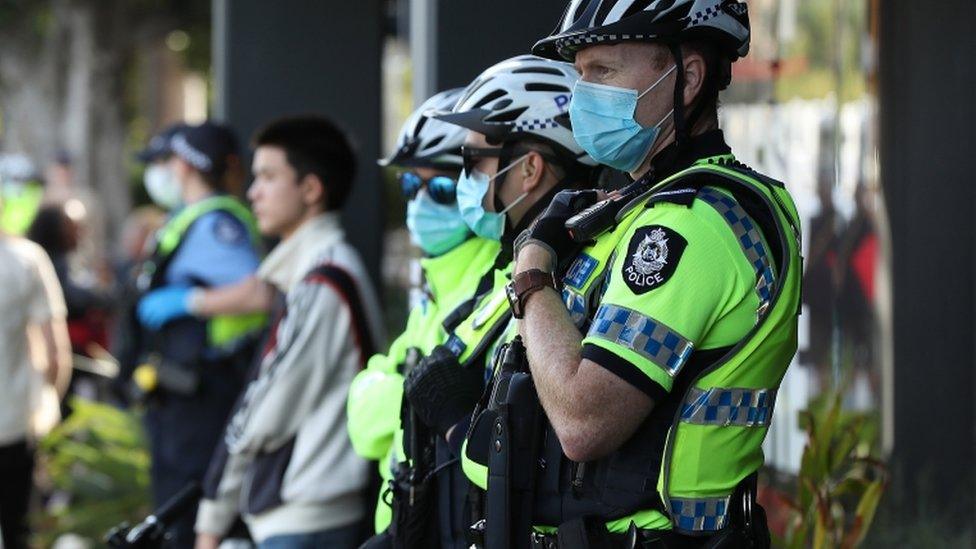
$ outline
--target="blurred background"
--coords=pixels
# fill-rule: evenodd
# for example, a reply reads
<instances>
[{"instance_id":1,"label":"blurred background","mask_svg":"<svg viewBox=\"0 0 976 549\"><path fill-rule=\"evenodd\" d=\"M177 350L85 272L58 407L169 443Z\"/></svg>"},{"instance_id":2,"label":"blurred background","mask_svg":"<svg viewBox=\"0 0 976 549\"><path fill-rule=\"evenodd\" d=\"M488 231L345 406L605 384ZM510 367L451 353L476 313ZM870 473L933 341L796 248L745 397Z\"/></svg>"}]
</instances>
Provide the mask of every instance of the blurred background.
<instances>
[{"instance_id":1,"label":"blurred background","mask_svg":"<svg viewBox=\"0 0 976 549\"><path fill-rule=\"evenodd\" d=\"M751 55L736 64L733 85L722 97L721 123L738 159L788 184L802 214L805 266L799 352L779 392L774 424L766 443L767 465L762 498L781 546L864 544L869 546L972 547L976 450L976 348L973 344L976 197L969 165L975 149L976 39L967 24L976 17L976 5L968 0L928 3L869 0L749 0L753 34ZM501 59L528 51L534 41L548 34L566 4L561 0L359 0L353 3L328 0L0 0L0 175L6 206L0 225L12 232L25 234L48 204L62 205L77 245L64 252L63 286L78 289L68 309L77 376L68 415L44 440L35 523L38 546L49 546L69 533L93 541L113 523L147 511L147 459L137 420L107 403L102 380L112 374L113 296L126 265L138 260L143 241L164 219L149 205L135 153L160 129L176 121L199 122L209 117L229 123L246 140L261 123L286 114L320 113L336 119L352 136L360 153L360 177L345 216L349 233L384 292L389 327L398 330L406 316L414 257L403 225L404 204L390 174L375 166L411 109L436 91L466 84L483 69Z\"/></svg>"}]
</instances>

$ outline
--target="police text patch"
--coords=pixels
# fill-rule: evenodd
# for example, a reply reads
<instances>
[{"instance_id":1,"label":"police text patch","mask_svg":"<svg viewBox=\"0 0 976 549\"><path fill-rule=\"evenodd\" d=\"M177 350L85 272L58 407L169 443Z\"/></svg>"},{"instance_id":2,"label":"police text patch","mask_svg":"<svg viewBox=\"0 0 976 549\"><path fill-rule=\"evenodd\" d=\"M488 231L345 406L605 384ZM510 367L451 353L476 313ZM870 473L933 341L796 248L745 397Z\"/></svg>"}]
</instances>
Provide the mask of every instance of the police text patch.
<instances>
[{"instance_id":1,"label":"police text patch","mask_svg":"<svg viewBox=\"0 0 976 549\"><path fill-rule=\"evenodd\" d=\"M635 294L644 294L666 283L673 274L684 250L688 242L679 234L669 228L656 225L651 225L637 229L629 244L627 255L621 259L622 267L622 275L626 283Z\"/></svg>"}]
</instances>

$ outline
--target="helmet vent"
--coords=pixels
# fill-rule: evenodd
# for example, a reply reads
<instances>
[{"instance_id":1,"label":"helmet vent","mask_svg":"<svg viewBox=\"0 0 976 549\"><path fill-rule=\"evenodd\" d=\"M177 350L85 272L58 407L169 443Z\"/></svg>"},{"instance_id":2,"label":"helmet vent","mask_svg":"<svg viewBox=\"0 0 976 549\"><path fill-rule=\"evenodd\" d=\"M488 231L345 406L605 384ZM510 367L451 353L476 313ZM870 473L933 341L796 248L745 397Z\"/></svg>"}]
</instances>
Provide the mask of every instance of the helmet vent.
<instances>
[{"instance_id":1,"label":"helmet vent","mask_svg":"<svg viewBox=\"0 0 976 549\"><path fill-rule=\"evenodd\" d=\"M565 86L555 84L543 83L529 83L525 85L525 90L531 92L559 92L568 93L572 91L569 88Z\"/></svg>"},{"instance_id":2,"label":"helmet vent","mask_svg":"<svg viewBox=\"0 0 976 549\"><path fill-rule=\"evenodd\" d=\"M415 138L420 135L423 128L428 120L428 116L421 116L415 128L413 134Z\"/></svg>"},{"instance_id":3,"label":"helmet vent","mask_svg":"<svg viewBox=\"0 0 976 549\"><path fill-rule=\"evenodd\" d=\"M428 149L433 148L437 146L443 141L445 136L443 135L439 135L428 143L425 148Z\"/></svg>"},{"instance_id":4,"label":"helmet vent","mask_svg":"<svg viewBox=\"0 0 976 549\"><path fill-rule=\"evenodd\" d=\"M484 119L485 122L494 123L507 123L515 121L523 113L529 108L527 107L522 107L502 113L492 115Z\"/></svg>"},{"instance_id":5,"label":"helmet vent","mask_svg":"<svg viewBox=\"0 0 976 549\"><path fill-rule=\"evenodd\" d=\"M492 101L493 101L506 95L507 93L504 89L498 89L482 97L477 103L471 107L471 110L481 108Z\"/></svg>"},{"instance_id":6,"label":"helmet vent","mask_svg":"<svg viewBox=\"0 0 976 549\"><path fill-rule=\"evenodd\" d=\"M544 74L562 77L564 76L563 72L556 68L542 67L536 67L530 66L517 69L510 71L514 74Z\"/></svg>"},{"instance_id":7,"label":"helmet vent","mask_svg":"<svg viewBox=\"0 0 976 549\"><path fill-rule=\"evenodd\" d=\"M500 100L493 105L491 109L496 111L501 110L510 106L514 101L510 98L506 98L501 100Z\"/></svg>"}]
</instances>

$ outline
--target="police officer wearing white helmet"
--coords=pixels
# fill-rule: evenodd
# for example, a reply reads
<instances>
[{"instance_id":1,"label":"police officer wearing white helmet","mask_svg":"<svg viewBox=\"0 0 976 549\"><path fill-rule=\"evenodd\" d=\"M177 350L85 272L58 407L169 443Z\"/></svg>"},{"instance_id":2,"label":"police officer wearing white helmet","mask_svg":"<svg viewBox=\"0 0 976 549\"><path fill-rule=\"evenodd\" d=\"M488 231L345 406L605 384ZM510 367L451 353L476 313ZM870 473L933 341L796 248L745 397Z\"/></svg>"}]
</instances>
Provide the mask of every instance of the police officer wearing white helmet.
<instances>
[{"instance_id":1,"label":"police officer wearing white helmet","mask_svg":"<svg viewBox=\"0 0 976 549\"><path fill-rule=\"evenodd\" d=\"M573 61L580 74L569 110L574 136L586 152L602 164L628 173L635 182L597 203L562 194L518 240L510 300L521 336L510 341L503 354L524 358L542 414L525 416L503 398L487 451L491 456L511 454L508 461L492 459L488 467L487 547L766 547L770 543L763 511L755 502L756 478L777 389L795 351L800 269L798 218L785 186L737 162L717 125L717 94L730 83L732 62L747 53L750 35L746 4L733 0L572 0L554 33L532 49L539 55ZM513 377L506 393L511 396L519 378ZM526 432L539 416L542 427ZM506 498L495 498L498 489L508 490ZM494 500L510 503L491 508Z\"/></svg>"},{"instance_id":2,"label":"police officer wearing white helmet","mask_svg":"<svg viewBox=\"0 0 976 549\"><path fill-rule=\"evenodd\" d=\"M462 150L463 170L457 188L458 205L463 219L477 236L502 243L494 264L496 268L481 279L476 295L451 315L447 344L437 346L408 374L403 390L416 419L411 428L428 428L436 434L437 536L427 546L468 547L468 528L473 520L480 517L478 497L469 497L470 489L458 462L468 420L484 388L491 347L508 324L510 317L503 290L510 271L514 238L531 223L559 190L591 188L595 164L575 142L569 127L568 107L578 75L570 64L531 56L520 56L495 64L474 80L451 112L435 114L434 118L469 130Z\"/></svg>"}]
</instances>

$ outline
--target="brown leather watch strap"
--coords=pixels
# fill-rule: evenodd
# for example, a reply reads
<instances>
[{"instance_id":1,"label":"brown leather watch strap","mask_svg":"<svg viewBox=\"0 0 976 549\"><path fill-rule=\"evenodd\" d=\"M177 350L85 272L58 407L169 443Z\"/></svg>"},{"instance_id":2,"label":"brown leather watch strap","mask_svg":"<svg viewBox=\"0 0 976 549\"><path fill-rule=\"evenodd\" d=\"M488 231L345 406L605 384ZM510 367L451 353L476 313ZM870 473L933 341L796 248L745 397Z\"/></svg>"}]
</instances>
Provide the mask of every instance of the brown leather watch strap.
<instances>
[{"instance_id":1,"label":"brown leather watch strap","mask_svg":"<svg viewBox=\"0 0 976 549\"><path fill-rule=\"evenodd\" d=\"M551 287L559 292L559 283L553 273L544 271L537 269L530 269L516 274L510 284L509 299L514 318L522 318L524 314L524 308L527 298L533 293L546 287Z\"/></svg>"}]
</instances>

